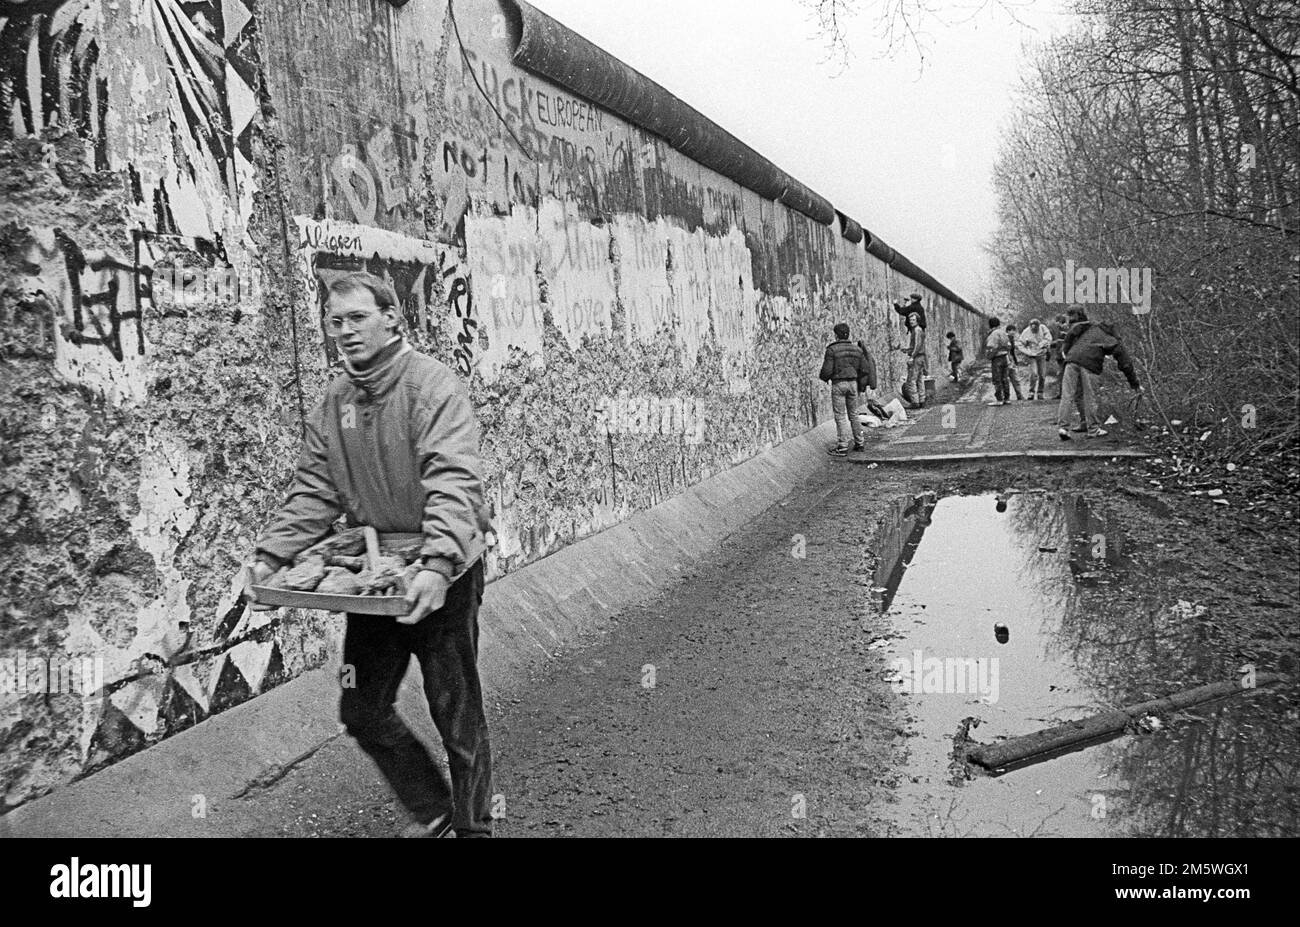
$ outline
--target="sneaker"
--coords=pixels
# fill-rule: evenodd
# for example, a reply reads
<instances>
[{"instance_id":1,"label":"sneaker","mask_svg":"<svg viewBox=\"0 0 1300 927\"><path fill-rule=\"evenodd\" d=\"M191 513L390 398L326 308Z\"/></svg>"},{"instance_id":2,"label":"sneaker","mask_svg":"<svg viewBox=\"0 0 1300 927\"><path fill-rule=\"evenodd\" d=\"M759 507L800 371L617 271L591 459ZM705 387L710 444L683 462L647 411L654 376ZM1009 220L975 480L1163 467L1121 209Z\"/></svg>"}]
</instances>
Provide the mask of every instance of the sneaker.
<instances>
[{"instance_id":1,"label":"sneaker","mask_svg":"<svg viewBox=\"0 0 1300 927\"><path fill-rule=\"evenodd\" d=\"M1106 436L1108 431L1099 427L1095 427L1086 431L1086 436L1089 438L1096 438Z\"/></svg>"},{"instance_id":2,"label":"sneaker","mask_svg":"<svg viewBox=\"0 0 1300 927\"><path fill-rule=\"evenodd\" d=\"M860 442L855 444L852 448L853 452L864 452L865 448L863 443Z\"/></svg>"},{"instance_id":3,"label":"sneaker","mask_svg":"<svg viewBox=\"0 0 1300 927\"><path fill-rule=\"evenodd\" d=\"M1080 425L1069 429L1073 432L1078 433L1085 433L1087 430L1086 426Z\"/></svg>"},{"instance_id":4,"label":"sneaker","mask_svg":"<svg viewBox=\"0 0 1300 927\"><path fill-rule=\"evenodd\" d=\"M449 812L444 814L427 823L414 822L408 825L401 833L402 838L434 838L455 837L455 833L452 827L452 816Z\"/></svg>"},{"instance_id":5,"label":"sneaker","mask_svg":"<svg viewBox=\"0 0 1300 927\"><path fill-rule=\"evenodd\" d=\"M829 449L827 453L831 456L840 457L845 457L849 453L848 449L837 447Z\"/></svg>"},{"instance_id":6,"label":"sneaker","mask_svg":"<svg viewBox=\"0 0 1300 927\"><path fill-rule=\"evenodd\" d=\"M1061 440L1067 442L1071 440L1070 432L1066 429L1062 427L1058 429L1058 435Z\"/></svg>"},{"instance_id":7,"label":"sneaker","mask_svg":"<svg viewBox=\"0 0 1300 927\"><path fill-rule=\"evenodd\" d=\"M990 401L985 404L991 406L998 406L1004 404L1001 400L995 400L994 401Z\"/></svg>"}]
</instances>

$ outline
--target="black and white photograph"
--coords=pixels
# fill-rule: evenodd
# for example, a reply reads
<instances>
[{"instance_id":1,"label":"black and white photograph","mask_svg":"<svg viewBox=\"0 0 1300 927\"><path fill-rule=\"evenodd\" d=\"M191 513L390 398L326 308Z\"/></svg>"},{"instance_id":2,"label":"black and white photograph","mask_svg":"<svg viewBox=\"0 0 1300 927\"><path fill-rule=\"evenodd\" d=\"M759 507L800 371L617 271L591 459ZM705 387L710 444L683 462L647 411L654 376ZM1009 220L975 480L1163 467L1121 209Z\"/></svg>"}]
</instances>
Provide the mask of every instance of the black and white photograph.
<instances>
[{"instance_id":1,"label":"black and white photograph","mask_svg":"<svg viewBox=\"0 0 1300 927\"><path fill-rule=\"evenodd\" d=\"M1253 854L1300 831L1300 5L1277 0L0 0L0 835L35 867L28 894L84 911L159 907L178 845L206 870L225 865L230 837L267 864L465 857L397 842L409 838L852 838L922 888L950 864L917 869L917 852L1008 853L992 872L1029 885L1074 851L1090 898L1110 910L1206 904L1222 917L1248 913Z\"/></svg>"}]
</instances>

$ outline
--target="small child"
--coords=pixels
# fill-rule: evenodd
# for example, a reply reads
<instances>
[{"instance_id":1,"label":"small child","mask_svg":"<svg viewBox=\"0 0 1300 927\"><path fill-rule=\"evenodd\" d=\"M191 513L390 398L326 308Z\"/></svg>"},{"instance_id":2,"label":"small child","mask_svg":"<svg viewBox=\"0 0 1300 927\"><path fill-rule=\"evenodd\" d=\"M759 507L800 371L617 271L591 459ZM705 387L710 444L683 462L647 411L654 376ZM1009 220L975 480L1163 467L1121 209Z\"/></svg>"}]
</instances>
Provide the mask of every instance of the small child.
<instances>
[{"instance_id":1,"label":"small child","mask_svg":"<svg viewBox=\"0 0 1300 927\"><path fill-rule=\"evenodd\" d=\"M947 355L951 370L951 380L955 383L958 379L958 374L959 368L964 358L964 352L957 340L954 332L950 331L946 334L947 340Z\"/></svg>"}]
</instances>

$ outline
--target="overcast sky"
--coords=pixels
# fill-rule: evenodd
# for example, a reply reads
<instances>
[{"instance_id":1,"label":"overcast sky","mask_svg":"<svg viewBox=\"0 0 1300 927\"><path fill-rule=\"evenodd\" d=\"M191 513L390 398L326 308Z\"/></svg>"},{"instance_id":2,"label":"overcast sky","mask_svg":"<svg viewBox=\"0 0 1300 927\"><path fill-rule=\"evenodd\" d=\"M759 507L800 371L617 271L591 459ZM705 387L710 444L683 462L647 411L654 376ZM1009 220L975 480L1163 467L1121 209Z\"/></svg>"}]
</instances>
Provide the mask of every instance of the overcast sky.
<instances>
[{"instance_id":1,"label":"overcast sky","mask_svg":"<svg viewBox=\"0 0 1300 927\"><path fill-rule=\"evenodd\" d=\"M1070 26L1060 0L1013 0L1020 25L995 4L980 10L966 0L931 0L948 22L927 21L924 62L910 46L886 56L873 5L848 22L848 39L853 55L847 66L829 58L810 11L795 0L531 0L535 5L667 88L832 202L962 296L980 305L989 279L988 260L981 247L994 230L996 214L990 176L998 138L1027 48Z\"/></svg>"}]
</instances>

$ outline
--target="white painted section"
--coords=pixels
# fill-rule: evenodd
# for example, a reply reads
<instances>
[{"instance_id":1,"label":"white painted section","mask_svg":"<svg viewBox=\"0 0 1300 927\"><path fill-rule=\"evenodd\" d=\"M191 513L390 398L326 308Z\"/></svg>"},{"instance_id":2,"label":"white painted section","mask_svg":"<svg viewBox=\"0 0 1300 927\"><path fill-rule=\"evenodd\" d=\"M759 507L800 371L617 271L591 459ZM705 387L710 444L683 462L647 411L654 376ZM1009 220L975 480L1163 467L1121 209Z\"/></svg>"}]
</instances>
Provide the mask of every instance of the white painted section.
<instances>
[{"instance_id":1,"label":"white painted section","mask_svg":"<svg viewBox=\"0 0 1300 927\"><path fill-rule=\"evenodd\" d=\"M548 305L553 321L571 348L580 348L584 335L610 335L612 331L611 314L615 298L613 268L609 258L610 234L608 229L599 227L568 214L563 201L546 200L539 213L538 228L541 273L548 285Z\"/></svg>"},{"instance_id":2,"label":"white painted section","mask_svg":"<svg viewBox=\"0 0 1300 927\"><path fill-rule=\"evenodd\" d=\"M502 366L507 363L511 348L517 348L540 359L543 343L543 329L536 271L538 257L536 211L526 207L516 207L508 217L466 216L467 261L480 320L488 339L488 346L477 369L490 382L495 381Z\"/></svg>"}]
</instances>

